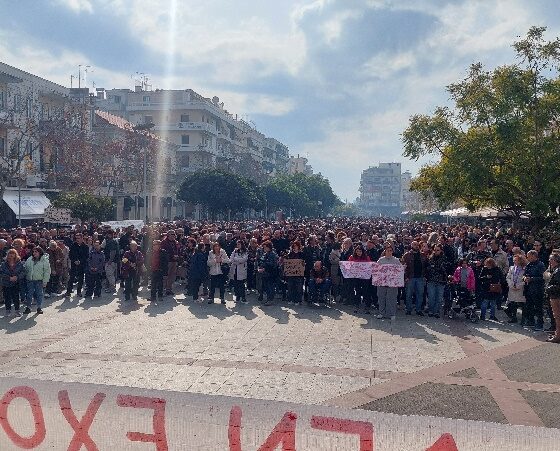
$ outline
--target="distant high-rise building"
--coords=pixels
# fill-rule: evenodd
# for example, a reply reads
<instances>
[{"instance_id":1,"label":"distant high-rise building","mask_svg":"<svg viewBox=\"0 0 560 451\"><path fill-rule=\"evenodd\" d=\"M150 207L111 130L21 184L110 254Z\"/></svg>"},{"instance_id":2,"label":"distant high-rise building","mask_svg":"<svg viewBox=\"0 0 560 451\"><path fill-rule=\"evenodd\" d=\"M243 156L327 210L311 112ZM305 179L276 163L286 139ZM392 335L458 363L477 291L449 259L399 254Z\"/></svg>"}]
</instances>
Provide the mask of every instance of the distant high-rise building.
<instances>
[{"instance_id":1,"label":"distant high-rise building","mask_svg":"<svg viewBox=\"0 0 560 451\"><path fill-rule=\"evenodd\" d=\"M308 159L304 157L301 157L298 153L297 157L290 157L289 162L288 170L289 174L294 175L292 174L302 173L308 175L312 175L313 171L312 167L308 163Z\"/></svg>"},{"instance_id":2,"label":"distant high-rise building","mask_svg":"<svg viewBox=\"0 0 560 451\"><path fill-rule=\"evenodd\" d=\"M362 172L360 186L360 192L359 207L362 213L370 215L399 216L401 212L402 180L401 163L380 163L379 165L370 167Z\"/></svg>"}]
</instances>

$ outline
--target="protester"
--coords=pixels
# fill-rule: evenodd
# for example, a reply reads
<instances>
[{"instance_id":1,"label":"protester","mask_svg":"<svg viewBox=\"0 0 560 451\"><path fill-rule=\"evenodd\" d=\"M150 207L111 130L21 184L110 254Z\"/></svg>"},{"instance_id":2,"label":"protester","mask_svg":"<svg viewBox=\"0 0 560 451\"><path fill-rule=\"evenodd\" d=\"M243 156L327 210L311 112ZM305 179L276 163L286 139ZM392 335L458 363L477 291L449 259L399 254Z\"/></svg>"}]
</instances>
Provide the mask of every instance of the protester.
<instances>
[{"instance_id":1,"label":"protester","mask_svg":"<svg viewBox=\"0 0 560 451\"><path fill-rule=\"evenodd\" d=\"M509 318L509 323L517 323L518 307L523 309L521 324L523 327L527 319L527 312L525 306L526 300L524 292L524 285L523 280L527 263L527 261L523 255L518 254L513 256L513 265L509 268L506 279L509 288L508 295L508 304L506 312Z\"/></svg>"},{"instance_id":2,"label":"protester","mask_svg":"<svg viewBox=\"0 0 560 451\"><path fill-rule=\"evenodd\" d=\"M502 293L502 287L501 283L502 279L502 275L501 271L497 266L496 261L492 258L486 258L484 265L479 276L482 297L481 312L480 319L484 321L486 320L486 312L489 306L490 308L490 320L497 321L496 312L497 301Z\"/></svg>"},{"instance_id":3,"label":"protester","mask_svg":"<svg viewBox=\"0 0 560 451\"><path fill-rule=\"evenodd\" d=\"M208 304L213 304L215 291L217 289L219 290L220 300L221 304L226 304L225 297L225 278L229 273L229 266L230 260L225 250L221 248L220 244L216 242L212 247L212 250L209 254L207 262L209 268L210 280L210 291L208 297Z\"/></svg>"},{"instance_id":4,"label":"protester","mask_svg":"<svg viewBox=\"0 0 560 451\"><path fill-rule=\"evenodd\" d=\"M69 253L69 257L71 264L70 271L70 275L67 287L66 295L68 298L71 294L73 289L74 283L77 283L77 295L81 296L81 292L83 286L86 268L89 255L89 247L84 241L83 236L80 232L75 235L75 240L70 247Z\"/></svg>"},{"instance_id":5,"label":"protester","mask_svg":"<svg viewBox=\"0 0 560 451\"><path fill-rule=\"evenodd\" d=\"M152 246L149 260L151 273L150 284L151 291L150 300L151 302L155 302L159 299L160 301L163 300L164 292L164 277L168 274L169 257L166 249L161 246L162 242L159 240L154 240Z\"/></svg>"},{"instance_id":6,"label":"protester","mask_svg":"<svg viewBox=\"0 0 560 451\"><path fill-rule=\"evenodd\" d=\"M233 281L234 289L234 293L235 301L240 303L247 304L245 283L247 278L247 271L248 253L244 241L238 240L235 248L230 255L231 269L230 267L229 278Z\"/></svg>"},{"instance_id":7,"label":"protester","mask_svg":"<svg viewBox=\"0 0 560 451\"><path fill-rule=\"evenodd\" d=\"M551 277L546 288L546 292L550 299L550 303L554 317L556 329L549 337L547 341L554 343L560 343L560 254L552 253L549 259L549 262L551 270Z\"/></svg>"},{"instance_id":8,"label":"protester","mask_svg":"<svg viewBox=\"0 0 560 451\"><path fill-rule=\"evenodd\" d=\"M31 311L31 305L33 300L35 300L37 307L37 313L42 315L42 306L44 295L43 290L47 285L50 279L51 271L48 255L44 253L43 249L37 246L32 249L31 255L24 264L26 272L27 288L26 308L23 313L28 315Z\"/></svg>"},{"instance_id":9,"label":"protester","mask_svg":"<svg viewBox=\"0 0 560 451\"><path fill-rule=\"evenodd\" d=\"M377 293L379 305L379 313L376 317L379 319L385 318L389 318L392 320L396 320L398 287L382 286L377 286ZM383 265L401 265L401 261L397 258L393 256L394 248L392 242L388 241L385 245L383 254L376 263Z\"/></svg>"},{"instance_id":10,"label":"protester","mask_svg":"<svg viewBox=\"0 0 560 451\"><path fill-rule=\"evenodd\" d=\"M137 301L141 274L143 269L144 257L140 250L138 249L138 245L136 241L132 240L128 245L129 249L123 255L121 269L121 276L124 282L124 295L125 301L134 300L132 301Z\"/></svg>"},{"instance_id":11,"label":"protester","mask_svg":"<svg viewBox=\"0 0 560 451\"><path fill-rule=\"evenodd\" d=\"M100 240L96 240L93 244L93 248L91 250L87 261L86 276L86 289L85 298L97 297L101 297L102 279L102 275L105 265L105 255L102 250Z\"/></svg>"},{"instance_id":12,"label":"protester","mask_svg":"<svg viewBox=\"0 0 560 451\"><path fill-rule=\"evenodd\" d=\"M12 306L14 307L16 316L20 316L20 294L21 290L20 285L25 283L26 271L18 253L15 249L9 249L6 254L5 260L0 265L0 279L5 307L5 312L6 316L10 316L12 312Z\"/></svg>"}]
</instances>

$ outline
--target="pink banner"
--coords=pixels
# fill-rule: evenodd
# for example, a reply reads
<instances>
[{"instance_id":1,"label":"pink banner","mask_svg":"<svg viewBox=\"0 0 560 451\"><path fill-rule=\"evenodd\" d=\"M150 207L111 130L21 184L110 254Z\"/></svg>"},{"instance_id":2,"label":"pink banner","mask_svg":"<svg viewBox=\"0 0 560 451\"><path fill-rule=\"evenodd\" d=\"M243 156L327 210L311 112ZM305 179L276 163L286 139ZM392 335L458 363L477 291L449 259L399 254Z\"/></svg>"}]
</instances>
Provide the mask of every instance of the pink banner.
<instances>
[{"instance_id":1,"label":"pink banner","mask_svg":"<svg viewBox=\"0 0 560 451\"><path fill-rule=\"evenodd\" d=\"M340 266L343 277L349 279L349 278L364 279L370 279L372 275L372 266L375 263L369 262L360 262L344 261L340 261Z\"/></svg>"},{"instance_id":2,"label":"pink banner","mask_svg":"<svg viewBox=\"0 0 560 451\"><path fill-rule=\"evenodd\" d=\"M373 263L373 272L372 283L374 286L397 287L404 287L404 266L399 264L398 265L388 264L381 264Z\"/></svg>"}]
</instances>

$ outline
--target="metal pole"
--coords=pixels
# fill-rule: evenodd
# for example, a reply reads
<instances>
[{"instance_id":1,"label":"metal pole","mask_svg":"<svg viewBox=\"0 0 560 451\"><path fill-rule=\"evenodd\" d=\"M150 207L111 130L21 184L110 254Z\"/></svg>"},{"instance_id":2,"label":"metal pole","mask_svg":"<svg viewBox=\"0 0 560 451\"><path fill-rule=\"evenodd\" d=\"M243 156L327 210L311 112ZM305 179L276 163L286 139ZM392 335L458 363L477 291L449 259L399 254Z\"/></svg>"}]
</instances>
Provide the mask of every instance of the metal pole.
<instances>
[{"instance_id":1,"label":"metal pole","mask_svg":"<svg viewBox=\"0 0 560 451\"><path fill-rule=\"evenodd\" d=\"M21 228L21 185L21 181L18 177L18 227Z\"/></svg>"},{"instance_id":2,"label":"metal pole","mask_svg":"<svg viewBox=\"0 0 560 451\"><path fill-rule=\"evenodd\" d=\"M146 154L148 150L144 149L143 156L143 190L145 198L145 206L144 204L145 212L145 220L147 224L149 218L148 213L148 203L147 182L147 158Z\"/></svg>"}]
</instances>

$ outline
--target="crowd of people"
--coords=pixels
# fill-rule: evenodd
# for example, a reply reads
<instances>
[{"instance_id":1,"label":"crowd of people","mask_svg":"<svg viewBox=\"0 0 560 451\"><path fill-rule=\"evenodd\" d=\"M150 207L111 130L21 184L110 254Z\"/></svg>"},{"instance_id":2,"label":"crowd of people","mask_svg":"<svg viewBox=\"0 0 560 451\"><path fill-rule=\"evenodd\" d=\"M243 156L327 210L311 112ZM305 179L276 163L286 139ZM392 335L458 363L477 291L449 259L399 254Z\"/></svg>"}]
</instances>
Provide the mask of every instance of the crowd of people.
<instances>
[{"instance_id":1,"label":"crowd of people","mask_svg":"<svg viewBox=\"0 0 560 451\"><path fill-rule=\"evenodd\" d=\"M383 218L324 218L281 221L206 222L180 221L147 225L140 230L130 227L114 230L108 226L85 224L70 228L49 228L38 226L10 230L0 229L0 282L6 315L28 315L35 303L37 314L43 313L43 300L52 296L72 296L73 291L87 299L102 296L102 291L112 295L122 292L124 301L137 301L141 286L147 287L150 302L159 302L183 289L186 301L215 303L216 290L221 304L226 304L226 290L232 292L235 303L248 303L247 292L256 293L259 304L270 305L277 298L289 304L321 305L337 303L353 306L354 313L370 314L375 308L378 318L395 319L399 302L406 314L439 318L450 313L455 298L470 299L476 307L478 319L497 321L496 310L503 309L511 322L536 331L545 329L545 317L549 318L549 341L560 343L560 245L551 238L546 243L525 230L506 227L496 223L482 226L412 222ZM404 265L404 287L374 286L370 280L343 277L340 261Z\"/></svg>"}]
</instances>

